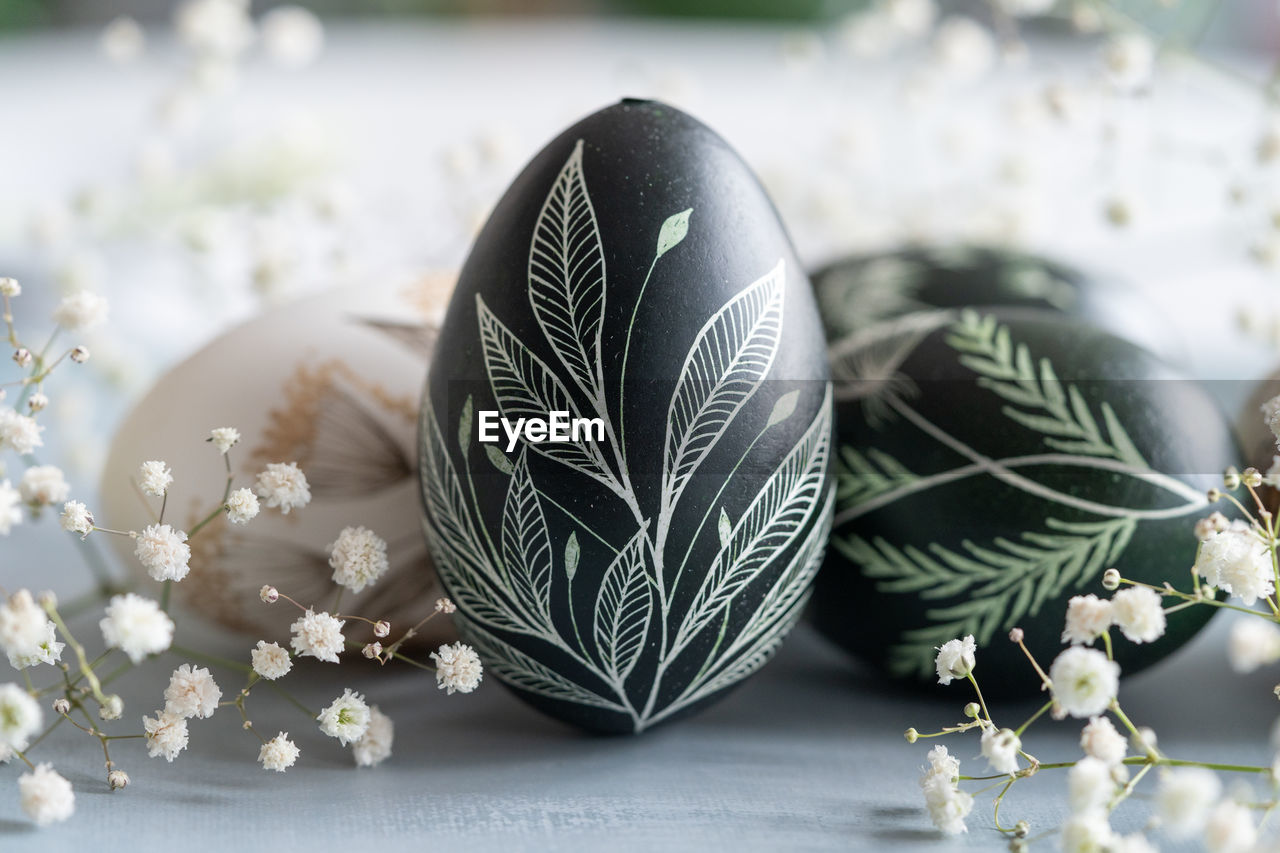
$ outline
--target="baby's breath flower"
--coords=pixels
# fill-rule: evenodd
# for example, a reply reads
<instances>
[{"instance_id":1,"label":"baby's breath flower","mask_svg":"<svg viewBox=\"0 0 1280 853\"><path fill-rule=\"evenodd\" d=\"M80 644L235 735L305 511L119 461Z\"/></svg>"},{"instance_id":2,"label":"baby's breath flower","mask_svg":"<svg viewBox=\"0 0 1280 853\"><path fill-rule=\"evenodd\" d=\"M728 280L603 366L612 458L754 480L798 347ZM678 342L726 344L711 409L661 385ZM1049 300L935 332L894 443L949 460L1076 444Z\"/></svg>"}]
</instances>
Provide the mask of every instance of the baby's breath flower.
<instances>
[{"instance_id":1,"label":"baby's breath flower","mask_svg":"<svg viewBox=\"0 0 1280 853\"><path fill-rule=\"evenodd\" d=\"M37 391L28 398L27 405L29 410L33 413L37 413L43 411L49 405L49 398L42 392Z\"/></svg>"},{"instance_id":2,"label":"baby's breath flower","mask_svg":"<svg viewBox=\"0 0 1280 853\"><path fill-rule=\"evenodd\" d=\"M11 277L0 277L0 295L10 297L18 297L21 293L21 287L18 281Z\"/></svg>"},{"instance_id":3,"label":"baby's breath flower","mask_svg":"<svg viewBox=\"0 0 1280 853\"><path fill-rule=\"evenodd\" d=\"M1119 627L1126 638L1135 643L1147 643L1152 642L1164 635L1166 628L1166 619L1160 594L1146 587L1131 587L1117 592L1113 597L1111 610L1114 623Z\"/></svg>"},{"instance_id":4,"label":"baby's breath flower","mask_svg":"<svg viewBox=\"0 0 1280 853\"><path fill-rule=\"evenodd\" d=\"M1198 520L1195 526L1195 535L1199 541L1204 541L1210 538L1215 534L1227 530L1230 526L1230 521L1220 512L1215 512Z\"/></svg>"},{"instance_id":5,"label":"baby's breath flower","mask_svg":"<svg viewBox=\"0 0 1280 853\"><path fill-rule=\"evenodd\" d=\"M14 525L21 523L23 518L21 496L18 490L13 488L8 480L2 480L0 484L0 535L9 535Z\"/></svg>"},{"instance_id":6,"label":"baby's breath flower","mask_svg":"<svg viewBox=\"0 0 1280 853\"><path fill-rule=\"evenodd\" d=\"M106 697L106 701L101 704L99 708L99 717L104 720L108 721L120 719L123 713L124 705L122 698L118 695L114 694Z\"/></svg>"},{"instance_id":7,"label":"baby's breath flower","mask_svg":"<svg viewBox=\"0 0 1280 853\"><path fill-rule=\"evenodd\" d=\"M64 329L70 331L88 330L102 324L107 319L108 307L106 299L90 291L81 291L72 295L63 297L53 313L53 319Z\"/></svg>"},{"instance_id":8,"label":"baby's breath flower","mask_svg":"<svg viewBox=\"0 0 1280 853\"><path fill-rule=\"evenodd\" d=\"M1108 629L1112 622L1111 602L1091 594L1074 596L1068 602L1064 631L1061 638L1063 643L1084 644L1091 644Z\"/></svg>"},{"instance_id":9,"label":"baby's breath flower","mask_svg":"<svg viewBox=\"0 0 1280 853\"><path fill-rule=\"evenodd\" d=\"M394 723L390 718L381 712L378 705L370 706L369 724L364 735L352 745L353 755L358 766L367 767L375 766L385 760L391 755L394 739Z\"/></svg>"},{"instance_id":10,"label":"baby's breath flower","mask_svg":"<svg viewBox=\"0 0 1280 853\"><path fill-rule=\"evenodd\" d=\"M1018 752L1021 748L1020 738L1009 728L997 730L989 726L983 733L981 739L981 751L994 772L1012 774L1018 771Z\"/></svg>"},{"instance_id":11,"label":"baby's breath flower","mask_svg":"<svg viewBox=\"0 0 1280 853\"><path fill-rule=\"evenodd\" d=\"M1222 589L1240 598L1246 605L1251 606L1256 600L1274 592L1273 568L1268 546L1241 522L1201 542L1194 569L1211 585Z\"/></svg>"},{"instance_id":12,"label":"baby's breath flower","mask_svg":"<svg viewBox=\"0 0 1280 853\"><path fill-rule=\"evenodd\" d=\"M240 433L236 428L230 427L222 427L213 429L208 440L218 449L220 453L225 454L240 440Z\"/></svg>"},{"instance_id":13,"label":"baby's breath flower","mask_svg":"<svg viewBox=\"0 0 1280 853\"><path fill-rule=\"evenodd\" d=\"M44 623L43 636L32 650L24 654L7 652L9 664L16 669L23 669L43 663L52 665L57 664L60 660L65 644L57 640L57 632L55 624L50 620L46 619Z\"/></svg>"},{"instance_id":14,"label":"baby's breath flower","mask_svg":"<svg viewBox=\"0 0 1280 853\"><path fill-rule=\"evenodd\" d=\"M1115 839L1115 835L1109 824L1106 811L1101 808L1095 808L1087 811L1074 813L1063 825L1061 832L1061 846L1064 853L1095 853L1111 849Z\"/></svg>"},{"instance_id":15,"label":"baby's breath flower","mask_svg":"<svg viewBox=\"0 0 1280 853\"><path fill-rule=\"evenodd\" d=\"M336 540L326 548L330 553L329 564L333 569L332 581L357 593L378 580L389 568L386 542L366 527L344 527Z\"/></svg>"},{"instance_id":16,"label":"baby's breath flower","mask_svg":"<svg viewBox=\"0 0 1280 853\"><path fill-rule=\"evenodd\" d=\"M306 506L311 500L309 485L304 474L294 462L288 463L271 463L258 475L255 490L259 497L265 500L267 507L279 507L282 513L287 514L293 508Z\"/></svg>"},{"instance_id":17,"label":"baby's breath flower","mask_svg":"<svg viewBox=\"0 0 1280 853\"><path fill-rule=\"evenodd\" d=\"M165 712L175 714L184 718L208 718L215 712L222 695L221 691L207 668L194 668L189 664L184 663L172 673L169 685L163 693L166 700Z\"/></svg>"},{"instance_id":18,"label":"baby's breath flower","mask_svg":"<svg viewBox=\"0 0 1280 853\"><path fill-rule=\"evenodd\" d=\"M64 503L60 519L61 527L67 531L81 534L82 539L92 532L94 525L94 517L85 504L77 500Z\"/></svg>"},{"instance_id":19,"label":"baby's breath flower","mask_svg":"<svg viewBox=\"0 0 1280 853\"><path fill-rule=\"evenodd\" d=\"M70 489L61 470L55 466L31 466L24 473L19 484L19 491L23 501L30 505L40 507L65 501L69 495Z\"/></svg>"},{"instance_id":20,"label":"baby's breath flower","mask_svg":"<svg viewBox=\"0 0 1280 853\"><path fill-rule=\"evenodd\" d=\"M1104 807L1114 792L1115 784L1112 778L1110 765L1094 756L1087 756L1077 761L1068 772L1068 802L1073 813L1083 813Z\"/></svg>"},{"instance_id":21,"label":"baby's breath flower","mask_svg":"<svg viewBox=\"0 0 1280 853\"><path fill-rule=\"evenodd\" d=\"M161 611L156 602L131 593L113 597L106 609L106 616L101 620L100 625L106 646L123 650L135 664L141 662L147 655L160 653L169 648L173 638L174 624L168 615Z\"/></svg>"},{"instance_id":22,"label":"baby's breath flower","mask_svg":"<svg viewBox=\"0 0 1280 853\"><path fill-rule=\"evenodd\" d=\"M378 659L383 650L381 643L375 641L375 642L367 644L362 648L362 654L368 659Z\"/></svg>"},{"instance_id":23,"label":"baby's breath flower","mask_svg":"<svg viewBox=\"0 0 1280 853\"><path fill-rule=\"evenodd\" d=\"M279 597L279 592L275 587L268 585L264 585L260 590L260 599L265 603L275 603Z\"/></svg>"},{"instance_id":24,"label":"baby's breath flower","mask_svg":"<svg viewBox=\"0 0 1280 853\"><path fill-rule=\"evenodd\" d=\"M142 463L137 474L139 486L145 494L157 497L163 496L173 482L172 472L163 460L150 460Z\"/></svg>"},{"instance_id":25,"label":"baby's breath flower","mask_svg":"<svg viewBox=\"0 0 1280 853\"><path fill-rule=\"evenodd\" d=\"M0 746L19 751L26 749L32 737L39 731L42 721L42 714L39 704L27 691L12 683L0 685Z\"/></svg>"},{"instance_id":26,"label":"baby's breath flower","mask_svg":"<svg viewBox=\"0 0 1280 853\"><path fill-rule=\"evenodd\" d=\"M962 82L974 79L988 72L994 63L996 55L995 43L990 32L971 18L962 16L952 16L944 20L935 30L932 47L934 61Z\"/></svg>"},{"instance_id":27,"label":"baby's breath flower","mask_svg":"<svg viewBox=\"0 0 1280 853\"><path fill-rule=\"evenodd\" d=\"M287 674L292 669L292 661L287 651L276 643L259 640L255 649L251 650L252 669L261 677L268 680L276 680Z\"/></svg>"},{"instance_id":28,"label":"baby's breath flower","mask_svg":"<svg viewBox=\"0 0 1280 853\"><path fill-rule=\"evenodd\" d=\"M240 488L231 492L228 496L226 507L228 519L232 524L245 524L257 516L260 510L259 501L256 495L249 488Z\"/></svg>"},{"instance_id":29,"label":"baby's breath flower","mask_svg":"<svg viewBox=\"0 0 1280 853\"><path fill-rule=\"evenodd\" d=\"M939 684L946 685L956 678L966 678L976 666L976 644L973 636L969 635L961 639L950 640L938 649L935 664Z\"/></svg>"},{"instance_id":30,"label":"baby's breath flower","mask_svg":"<svg viewBox=\"0 0 1280 853\"><path fill-rule=\"evenodd\" d=\"M187 536L185 532L173 528L167 524L153 524L145 528L136 538L135 555L152 578L157 581L181 581L189 574L190 548L186 543Z\"/></svg>"},{"instance_id":31,"label":"baby's breath flower","mask_svg":"<svg viewBox=\"0 0 1280 853\"><path fill-rule=\"evenodd\" d=\"M483 676L482 666L478 655L472 647L461 642L443 645L429 656L435 663L438 689L445 689L450 696L455 692L470 693L479 685Z\"/></svg>"},{"instance_id":32,"label":"baby's breath flower","mask_svg":"<svg viewBox=\"0 0 1280 853\"><path fill-rule=\"evenodd\" d=\"M1080 745L1087 755L1097 759L1110 767L1122 762L1127 752L1127 740L1119 733L1112 722L1107 717L1093 717L1082 731Z\"/></svg>"},{"instance_id":33,"label":"baby's breath flower","mask_svg":"<svg viewBox=\"0 0 1280 853\"><path fill-rule=\"evenodd\" d=\"M1117 695L1120 670L1118 664L1109 660L1102 652L1077 646L1073 646L1060 653L1051 666L1049 676L1053 684L1053 696L1061 711L1074 717L1083 718L1097 716L1104 712Z\"/></svg>"},{"instance_id":34,"label":"baby's breath flower","mask_svg":"<svg viewBox=\"0 0 1280 853\"><path fill-rule=\"evenodd\" d=\"M1207 819L1203 838L1206 849L1211 853L1245 853L1254 849L1258 839L1257 827L1248 806L1229 800L1224 800L1215 807Z\"/></svg>"},{"instance_id":35,"label":"baby's breath flower","mask_svg":"<svg viewBox=\"0 0 1280 853\"><path fill-rule=\"evenodd\" d=\"M1221 783L1213 772L1204 768L1188 767L1171 769L1162 774L1156 796L1156 812L1161 820L1162 831L1171 838L1177 840L1190 838L1202 830L1213 806L1221 792Z\"/></svg>"},{"instance_id":36,"label":"baby's breath flower","mask_svg":"<svg viewBox=\"0 0 1280 853\"><path fill-rule=\"evenodd\" d=\"M1116 33L1109 38L1103 48L1102 61L1109 78L1118 88L1129 90L1143 87L1150 81L1155 59L1155 48L1149 37L1137 32Z\"/></svg>"},{"instance_id":37,"label":"baby's breath flower","mask_svg":"<svg viewBox=\"0 0 1280 853\"><path fill-rule=\"evenodd\" d=\"M283 772L294 765L300 753L299 748L288 738L288 733L282 731L274 738L264 743L261 748L258 758L264 769L279 772Z\"/></svg>"},{"instance_id":38,"label":"baby's breath flower","mask_svg":"<svg viewBox=\"0 0 1280 853\"><path fill-rule=\"evenodd\" d=\"M375 623L373 630L374 636L380 638L385 638L390 634L391 626L389 622L385 620L380 620Z\"/></svg>"},{"instance_id":39,"label":"baby's breath flower","mask_svg":"<svg viewBox=\"0 0 1280 853\"><path fill-rule=\"evenodd\" d=\"M149 757L162 757L170 763L187 747L189 740L187 718L167 711L157 711L154 718L144 717L143 721Z\"/></svg>"},{"instance_id":40,"label":"baby's breath flower","mask_svg":"<svg viewBox=\"0 0 1280 853\"><path fill-rule=\"evenodd\" d=\"M1280 660L1280 628L1273 623L1260 618L1245 617L1236 619L1232 627L1228 648L1230 665L1235 672L1243 674L1251 672L1262 666Z\"/></svg>"},{"instance_id":41,"label":"baby's breath flower","mask_svg":"<svg viewBox=\"0 0 1280 853\"><path fill-rule=\"evenodd\" d=\"M361 694L353 693L348 687L341 696L336 699L318 715L317 719L320 723L320 729L324 734L336 738L344 746L359 740L365 735L370 724L370 710Z\"/></svg>"},{"instance_id":42,"label":"baby's breath flower","mask_svg":"<svg viewBox=\"0 0 1280 853\"><path fill-rule=\"evenodd\" d=\"M47 627L49 620L44 610L37 605L28 589L20 589L10 597L0 608L0 647L11 656L25 657L38 654L47 637Z\"/></svg>"},{"instance_id":43,"label":"baby's breath flower","mask_svg":"<svg viewBox=\"0 0 1280 853\"><path fill-rule=\"evenodd\" d=\"M14 352L11 359L21 368L25 369L30 367L34 362L34 355L26 347L18 347Z\"/></svg>"},{"instance_id":44,"label":"baby's breath flower","mask_svg":"<svg viewBox=\"0 0 1280 853\"><path fill-rule=\"evenodd\" d=\"M51 707L55 714L62 716L68 714L70 711L71 706L69 701L64 697L60 697L54 701Z\"/></svg>"},{"instance_id":45,"label":"baby's breath flower","mask_svg":"<svg viewBox=\"0 0 1280 853\"><path fill-rule=\"evenodd\" d=\"M309 610L291 625L292 636L291 645L295 653L300 656L310 656L322 661L337 663L339 653L343 650L345 641L342 632L346 620L340 620L325 612L318 613Z\"/></svg>"},{"instance_id":46,"label":"baby's breath flower","mask_svg":"<svg viewBox=\"0 0 1280 853\"><path fill-rule=\"evenodd\" d=\"M126 772L122 770L115 769L108 772L108 781L110 790L120 790L126 788L130 782L130 778Z\"/></svg>"},{"instance_id":47,"label":"baby's breath flower","mask_svg":"<svg viewBox=\"0 0 1280 853\"><path fill-rule=\"evenodd\" d=\"M23 811L39 826L65 821L74 813L75 799L71 784L47 763L41 763L31 771L22 775L18 781L20 801Z\"/></svg>"},{"instance_id":48,"label":"baby's breath flower","mask_svg":"<svg viewBox=\"0 0 1280 853\"><path fill-rule=\"evenodd\" d=\"M70 351L69 358L75 363L82 364L88 361L90 357L90 351L86 346L78 345Z\"/></svg>"},{"instance_id":49,"label":"baby's breath flower","mask_svg":"<svg viewBox=\"0 0 1280 853\"><path fill-rule=\"evenodd\" d=\"M448 598L441 598L437 600L435 605L436 611L447 615L456 612L456 605Z\"/></svg>"},{"instance_id":50,"label":"baby's breath flower","mask_svg":"<svg viewBox=\"0 0 1280 853\"><path fill-rule=\"evenodd\" d=\"M971 812L973 804L972 796L958 789L959 761L949 754L945 746L939 744L928 753L929 766L925 768L920 780L930 818L936 827L945 834L954 835L968 831L963 819Z\"/></svg>"}]
</instances>

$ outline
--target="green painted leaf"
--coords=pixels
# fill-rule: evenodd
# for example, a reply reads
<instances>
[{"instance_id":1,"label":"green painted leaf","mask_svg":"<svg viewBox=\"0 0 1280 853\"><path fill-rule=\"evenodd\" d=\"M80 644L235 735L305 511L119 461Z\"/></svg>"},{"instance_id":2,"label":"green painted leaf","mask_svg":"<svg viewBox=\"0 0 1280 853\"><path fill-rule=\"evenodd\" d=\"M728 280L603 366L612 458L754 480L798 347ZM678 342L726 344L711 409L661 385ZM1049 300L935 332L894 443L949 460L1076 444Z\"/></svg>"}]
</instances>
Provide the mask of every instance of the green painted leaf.
<instances>
[{"instance_id":1,"label":"green painted leaf","mask_svg":"<svg viewBox=\"0 0 1280 853\"><path fill-rule=\"evenodd\" d=\"M799 390L795 389L781 396L776 402L767 421L766 428L773 426L787 419L795 411L799 395Z\"/></svg>"},{"instance_id":2,"label":"green painted leaf","mask_svg":"<svg viewBox=\"0 0 1280 853\"><path fill-rule=\"evenodd\" d=\"M511 475L514 469L513 465L505 454L494 444L486 443L484 446L487 457L496 468L504 474Z\"/></svg>"},{"instance_id":3,"label":"green painted leaf","mask_svg":"<svg viewBox=\"0 0 1280 853\"><path fill-rule=\"evenodd\" d=\"M471 443L471 433L473 422L473 396L468 395L463 407L458 430L458 442L464 460L469 459L469 450Z\"/></svg>"},{"instance_id":4,"label":"green painted leaf","mask_svg":"<svg viewBox=\"0 0 1280 853\"><path fill-rule=\"evenodd\" d=\"M682 242L687 234L692 207L669 217L662 225L659 236L657 246L656 258L660 258L667 252Z\"/></svg>"},{"instance_id":5,"label":"green painted leaf","mask_svg":"<svg viewBox=\"0 0 1280 853\"><path fill-rule=\"evenodd\" d=\"M566 574L569 581L572 581L576 573L580 557L580 546L575 532L571 532L566 544L564 551L564 562Z\"/></svg>"}]
</instances>

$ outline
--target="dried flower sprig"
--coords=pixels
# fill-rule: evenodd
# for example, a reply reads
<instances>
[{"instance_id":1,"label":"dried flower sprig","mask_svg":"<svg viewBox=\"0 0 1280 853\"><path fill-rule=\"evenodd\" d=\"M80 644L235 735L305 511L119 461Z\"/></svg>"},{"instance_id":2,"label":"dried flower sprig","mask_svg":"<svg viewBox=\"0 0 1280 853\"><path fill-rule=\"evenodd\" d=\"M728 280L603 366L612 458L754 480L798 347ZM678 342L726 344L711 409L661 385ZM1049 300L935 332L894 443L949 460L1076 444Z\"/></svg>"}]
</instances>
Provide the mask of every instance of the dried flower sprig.
<instances>
[{"instance_id":1,"label":"dried flower sprig","mask_svg":"<svg viewBox=\"0 0 1280 853\"><path fill-rule=\"evenodd\" d=\"M1068 645L1045 670L1026 646L1024 630L1015 627L1008 637L1021 648L1051 698L1017 728L1000 727L984 701L975 675L978 653L972 636L950 641L939 648L936 663L939 684L968 680L979 700L965 707L965 721L927 734L907 729L908 742L975 731L981 736L980 750L993 773L989 775L962 775L959 761L941 744L930 751L921 782L929 815L937 828L948 835L963 832L974 801L961 782L988 782L978 793L998 789L993 799L994 828L1012 838L1011 849L1022 850L1031 831L1028 822L1002 823L1000 806L1015 784L1044 770L1067 770L1070 817L1057 831L1067 852L1104 850L1143 851L1155 849L1142 833L1120 837L1111 827L1110 814L1132 797L1140 781L1153 769L1160 768L1153 820L1147 825L1175 841L1198 837L1212 853L1252 850L1267 818L1280 804L1280 755L1268 766L1177 759L1162 749L1153 730L1134 724L1119 701L1120 665L1114 660L1113 628L1129 643L1150 643L1164 635L1169 614L1196 606L1239 611L1227 647L1232 669L1244 673L1280 660L1280 528L1260 489L1280 485L1280 454L1265 475L1253 468L1225 471L1222 488L1210 489L1209 502L1227 501L1241 517L1233 521L1217 511L1195 523L1199 543L1187 590L1168 582L1158 586L1125 578L1114 567L1103 574L1101 586L1113 596L1079 595L1069 600L1061 640ZM1024 748L1023 736L1044 715L1089 720L1080 733L1081 759L1044 763ZM1217 771L1265 778L1265 792L1244 795L1238 787L1225 796ZM1263 406L1263 416L1280 444L1279 396Z\"/></svg>"},{"instance_id":2,"label":"dried flower sprig","mask_svg":"<svg viewBox=\"0 0 1280 853\"><path fill-rule=\"evenodd\" d=\"M257 742L256 759L264 769L281 773L296 763L302 751L286 731L267 738L253 724L248 701L261 682L306 714L321 732L350 747L357 766L373 766L390 757L395 737L392 720L349 688L322 710L310 709L278 684L302 655L337 664L345 651L359 649L383 666L393 660L435 672L438 685L449 693L475 690L483 675L475 650L461 643L441 646L426 663L407 656L400 648L429 619L456 609L446 598L438 601L432 613L382 648L393 629L386 619L337 612L344 591L358 592L377 582L387 571L386 542L366 527L346 527L329 546L334 586L332 612L310 607L269 585L260 590L262 603L285 601L302 611L292 626L291 651L261 639L249 653L247 662L222 659L174 644L177 625L169 607L170 590L190 573L191 541L222 514L233 524L249 524L265 508L285 513L306 507L312 494L304 472L294 462L269 463L250 486L237 488L230 453L241 437L235 427L214 428L206 439L223 458L226 475L220 497L187 532L165 522L168 497L176 475L163 460L142 461L133 484L144 499L159 502L152 521L141 530L119 530L101 525L84 502L69 499L72 491L59 468L39 464L33 454L44 442L38 417L46 404L32 405L49 375L64 360L83 364L88 350L78 345L50 360L51 347L60 332L85 328L105 319L106 303L91 294L64 299L55 312L56 327L47 345L34 354L17 337L10 300L22 293L14 279L0 279L6 328L23 378L9 384L24 388L15 406L0 408L0 452L15 451L25 470L17 489L0 482L0 535L61 501L60 525L91 549L93 534L127 536L135 541L134 558L161 587L159 600L120 588L99 576L93 603L107 599L99 625L102 649L95 658L68 626L68 612L51 592L35 596L27 588L0 595L0 648L25 682L0 684L0 764L15 757L29 770L17 780L22 808L38 826L66 820L75 812L75 794L71 784L48 764L36 764L28 754L64 722L92 738L102 752L107 790L124 790L131 778L112 758L117 741L141 740L149 756L174 762L190 744L190 721L207 719L219 709L235 707L244 728ZM130 669L164 653L183 658L161 692L163 704L133 728L127 726L123 698L109 690L111 683ZM210 667L244 674L240 690L226 698ZM37 687L32 672L45 665L58 669L57 681ZM367 627L372 642L349 640L349 623ZM54 720L44 729L42 701L52 709Z\"/></svg>"}]
</instances>

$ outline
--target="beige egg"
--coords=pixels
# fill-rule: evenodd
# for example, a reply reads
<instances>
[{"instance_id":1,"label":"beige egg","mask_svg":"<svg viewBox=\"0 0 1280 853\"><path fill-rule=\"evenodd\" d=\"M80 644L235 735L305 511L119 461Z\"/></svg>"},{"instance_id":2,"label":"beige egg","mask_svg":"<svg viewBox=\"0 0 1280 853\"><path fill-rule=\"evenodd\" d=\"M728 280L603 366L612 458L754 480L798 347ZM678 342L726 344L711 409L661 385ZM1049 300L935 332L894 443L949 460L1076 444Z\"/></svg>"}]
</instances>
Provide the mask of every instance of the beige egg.
<instances>
[{"instance_id":1,"label":"beige egg","mask_svg":"<svg viewBox=\"0 0 1280 853\"><path fill-rule=\"evenodd\" d=\"M441 590L422 535L417 482L416 421L419 399L443 306L455 281L453 274L424 276L408 287L360 287L331 291L271 310L220 336L161 377L123 422L113 440L103 475L98 524L121 530L137 530L157 520L161 499L144 496L137 485L138 466L145 460L165 460L174 472L163 520L189 531L219 503L227 480L224 458L206 439L215 427L236 427L242 439L228 454L236 488L253 486L257 474L270 462L296 462L309 479L312 502L287 514L267 508L246 525L232 525L223 513L191 538L191 573L173 588L173 600L184 609L256 639L283 640L297 612L287 601L268 606L259 599L259 588L269 583L304 605L332 609L336 590L326 548L346 526L364 525L386 540L390 569L376 584L342 598L340 612L391 621L394 638L432 611ZM159 590L134 557L132 539L108 536L138 580ZM435 644L453 638L453 628L442 614L420 631L420 642ZM371 632L349 621L348 639L372 639Z\"/></svg>"}]
</instances>

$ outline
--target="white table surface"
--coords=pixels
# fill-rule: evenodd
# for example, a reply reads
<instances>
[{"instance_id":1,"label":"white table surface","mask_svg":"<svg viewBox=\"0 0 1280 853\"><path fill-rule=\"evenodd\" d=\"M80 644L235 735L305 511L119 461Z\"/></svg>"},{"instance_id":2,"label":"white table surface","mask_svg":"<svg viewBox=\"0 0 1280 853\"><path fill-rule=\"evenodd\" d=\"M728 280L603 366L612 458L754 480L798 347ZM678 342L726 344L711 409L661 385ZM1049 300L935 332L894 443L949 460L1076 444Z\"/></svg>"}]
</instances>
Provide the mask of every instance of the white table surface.
<instances>
[{"instance_id":1,"label":"white table surface","mask_svg":"<svg viewBox=\"0 0 1280 853\"><path fill-rule=\"evenodd\" d=\"M256 767L256 746L229 710L192 727L192 748L171 765L147 758L140 744L118 746L116 759L134 780L126 792L105 792L95 742L63 730L40 749L77 787L77 815L67 824L36 832L20 813L10 781L0 786L0 850L727 850L1004 849L982 800L961 839L940 840L922 811L916 776L927 746L905 744L901 731L953 722L970 696L960 687L948 706L893 691L802 627L765 671L703 714L636 739L581 736L530 711L491 680L473 695L446 697L422 674L318 666L291 679L316 706L347 685L358 686L397 721L396 755L379 769L355 770L346 754L282 701L264 702L254 721L265 731L288 728L304 748L300 765L281 777ZM885 111L898 78L853 66L783 67L778 30L674 29L617 22L589 24L346 27L331 31L327 55L315 71L293 77L257 69L225 125L241 130L268 123L286 107L312 110L344 131L343 174L381 214L358 268L382 275L458 263L467 243L448 194L466 191L468 206L484 206L532 150L574 117L625 94L664 94L705 116L765 172L780 174L781 201L803 255L810 260L921 228L902 212L924 205L962 215L987 178L972 164L948 181L950 165L896 173L885 160L836 184L898 230L855 239L813 204L826 183L823 138L855 114L870 116L890 133L920 132L908 147L927 148L923 125ZM1244 260L1252 213L1224 212L1215 183L1193 170L1142 156L1137 145L1135 182L1159 187L1176 173L1178 190L1164 186L1142 228L1116 236L1095 215L1103 183L1060 194L1030 245L1116 272L1164 300L1211 291L1218 310L1174 312L1197 376L1211 378L1258 376L1269 368L1272 351L1233 334L1235 305L1275 298L1273 276ZM85 35L0 42L0 114L6 117L0 161L0 259L46 282L58 252L25 244L22 211L88 181L112 181L127 169L149 101L132 93L156 89L165 76L153 67L106 69ZM1272 672L1237 678L1224 667L1224 618L1170 660L1124 683L1122 697L1136 722L1155 727L1171 755L1267 763L1266 734L1276 714ZM119 335L131 337L134 379L106 397L88 423L62 420L58 429L82 446L71 460L89 475L119 411L156 371L254 306L242 290L192 308L191 293L172 281L173 260L150 261L151 234L112 241L104 253ZM0 583L73 592L85 577L67 537L47 520L0 541ZM453 141L498 129L515 152L466 189L433 164ZM1192 89L1210 100L1204 122L1175 122L1187 135L1225 146L1257 125L1251 102ZM1048 773L1018 785L1002 813L1046 829L1064 816L1060 777ZM120 681L130 714L153 709L171 657ZM1028 150L1049 165L1045 195L1092 168L1084 153L1071 160L1069 142ZM1027 746L1045 761L1076 757L1078 725L1047 725ZM242 658L246 641L191 628L186 643ZM971 102L953 99L928 126L938 133ZM992 111L1009 90L1000 84L974 97ZM1050 60L1026 73L1046 77L1067 61L1050 47ZM952 748L976 770L976 741ZM1146 817L1138 803L1118 825L1133 829ZM891 137L881 147L905 157Z\"/></svg>"}]
</instances>

